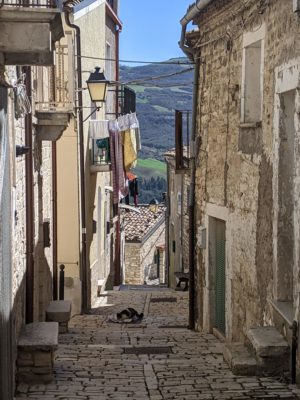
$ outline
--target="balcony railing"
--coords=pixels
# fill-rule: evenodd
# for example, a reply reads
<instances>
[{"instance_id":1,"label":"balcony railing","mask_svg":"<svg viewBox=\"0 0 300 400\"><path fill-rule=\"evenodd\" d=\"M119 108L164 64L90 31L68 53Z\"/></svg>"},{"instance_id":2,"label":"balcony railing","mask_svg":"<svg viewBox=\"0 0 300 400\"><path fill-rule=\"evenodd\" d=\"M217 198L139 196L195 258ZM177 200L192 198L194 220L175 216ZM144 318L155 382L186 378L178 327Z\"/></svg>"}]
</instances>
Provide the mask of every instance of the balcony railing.
<instances>
[{"instance_id":1,"label":"balcony railing","mask_svg":"<svg viewBox=\"0 0 300 400\"><path fill-rule=\"evenodd\" d=\"M48 74L43 74L41 78L45 83L44 87L48 88L48 90L44 90L40 95L36 103L37 108L41 111L50 110L63 110L71 112L74 108L74 78L72 73L73 69L73 56L70 57L70 49L72 50L70 44L58 42L56 43L55 62L55 66L49 68Z\"/></svg>"},{"instance_id":2,"label":"balcony railing","mask_svg":"<svg viewBox=\"0 0 300 400\"><path fill-rule=\"evenodd\" d=\"M117 93L118 99L118 108L119 106L118 112L111 113L106 111L106 115L113 115L117 117L121 115L123 115L136 112L136 92L129 87L124 85L116 85L116 87L112 89L109 89L109 92L113 93Z\"/></svg>"},{"instance_id":3,"label":"balcony railing","mask_svg":"<svg viewBox=\"0 0 300 400\"><path fill-rule=\"evenodd\" d=\"M0 0L0 8L3 6L24 7L35 7L54 8L59 7L59 2L56 0Z\"/></svg>"}]
</instances>

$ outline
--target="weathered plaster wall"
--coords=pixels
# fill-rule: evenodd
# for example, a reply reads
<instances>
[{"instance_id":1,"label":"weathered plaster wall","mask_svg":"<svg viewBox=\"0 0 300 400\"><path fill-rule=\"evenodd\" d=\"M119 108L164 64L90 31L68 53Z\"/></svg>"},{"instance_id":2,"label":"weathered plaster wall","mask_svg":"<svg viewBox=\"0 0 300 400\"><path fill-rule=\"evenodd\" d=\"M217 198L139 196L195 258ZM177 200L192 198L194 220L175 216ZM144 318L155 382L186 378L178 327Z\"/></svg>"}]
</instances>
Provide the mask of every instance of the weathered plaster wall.
<instances>
[{"instance_id":1,"label":"weathered plaster wall","mask_svg":"<svg viewBox=\"0 0 300 400\"><path fill-rule=\"evenodd\" d=\"M105 187L110 185L111 181L110 173L99 172L95 173L90 173L91 157L91 142L88 136L88 120L84 124L85 167L86 201L87 252L89 257L88 277L89 283L90 303L92 304L97 296L98 284L98 280L103 278L104 272L106 275L110 271L107 267L107 263L110 259L110 250L107 246L108 243L105 230L105 226L107 215ZM75 14L75 21L81 29L81 44L85 51L86 55L104 59L105 55L107 30L105 12L105 1L100 0L96 2ZM100 66L102 70L105 70L105 61L98 60L96 64L94 59L82 59L82 70L85 71L83 75L83 82L88 79L90 71L94 71L95 65ZM84 115L84 119L87 118L91 111L91 99L87 90L83 94ZM91 118L98 119L106 119L104 106L100 111L95 113ZM112 51L114 51L114 42L112 42ZM102 195L99 198L99 189Z\"/></svg>"},{"instance_id":2,"label":"weathered plaster wall","mask_svg":"<svg viewBox=\"0 0 300 400\"><path fill-rule=\"evenodd\" d=\"M274 209L273 186L273 167L274 163L273 142L273 128L275 81L275 68L299 54L299 23L297 15L293 13L291 2L272 0L265 4L254 0L245 7L238 1L233 0L225 4L221 1L214 1L199 19L200 33L193 36L198 43L198 54L201 58L197 129L202 139L202 150L198 155L198 166L196 176L196 193L197 227L205 223L207 203L224 207L229 211L226 228L226 292L227 336L235 340L242 339L244 331L252 325L268 323L272 316L268 301L273 297L273 215ZM242 81L243 33L256 30L265 24L263 81L263 105L261 126L242 126L240 110ZM203 295L213 283L205 272L207 268L207 250L197 249L198 262L197 283L197 292L199 308L198 323L199 330L203 327L203 313L209 309L209 296ZM204 309L200 306L204 298ZM238 23L243 19L243 27Z\"/></svg>"},{"instance_id":3,"label":"weathered plaster wall","mask_svg":"<svg viewBox=\"0 0 300 400\"><path fill-rule=\"evenodd\" d=\"M174 273L183 271L187 272L189 268L189 225L188 202L188 193L190 182L190 176L188 171L184 174L175 174L175 158L169 154L165 158L168 165L168 185L169 189L168 193L169 197L169 201L168 232L168 237L167 250L169 257L169 285L174 288L177 284Z\"/></svg>"}]
</instances>

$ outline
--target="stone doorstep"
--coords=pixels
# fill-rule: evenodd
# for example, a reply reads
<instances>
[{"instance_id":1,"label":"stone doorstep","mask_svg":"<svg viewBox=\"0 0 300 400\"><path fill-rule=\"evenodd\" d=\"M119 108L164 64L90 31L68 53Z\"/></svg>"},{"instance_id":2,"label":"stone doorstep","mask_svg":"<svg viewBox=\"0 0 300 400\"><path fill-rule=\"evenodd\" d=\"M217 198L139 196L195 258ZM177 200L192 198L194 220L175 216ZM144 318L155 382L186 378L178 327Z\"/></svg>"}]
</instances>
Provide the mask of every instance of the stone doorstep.
<instances>
[{"instance_id":1,"label":"stone doorstep","mask_svg":"<svg viewBox=\"0 0 300 400\"><path fill-rule=\"evenodd\" d=\"M52 379L52 374L54 354L54 350L58 347L58 322L37 322L35 323L27 324L22 330L19 338L18 345L17 368L17 378L18 382L30 383L49 383Z\"/></svg>"},{"instance_id":2,"label":"stone doorstep","mask_svg":"<svg viewBox=\"0 0 300 400\"><path fill-rule=\"evenodd\" d=\"M54 300L56 301L51 301L46 310L46 317L47 321L51 321L61 323L68 323L71 317L71 312L72 302L68 300Z\"/></svg>"},{"instance_id":3,"label":"stone doorstep","mask_svg":"<svg viewBox=\"0 0 300 400\"><path fill-rule=\"evenodd\" d=\"M21 332L18 343L18 351L30 351L30 352L39 350L40 351L52 351L58 348L58 322L35 322L25 325Z\"/></svg>"},{"instance_id":4,"label":"stone doorstep","mask_svg":"<svg viewBox=\"0 0 300 400\"><path fill-rule=\"evenodd\" d=\"M282 335L278 332L276 328L272 326L262 327L250 328L247 333L247 337L250 343L250 345L253 349L257 357L266 358L275 358L286 357L289 353L289 346L287 342Z\"/></svg>"},{"instance_id":5,"label":"stone doorstep","mask_svg":"<svg viewBox=\"0 0 300 400\"><path fill-rule=\"evenodd\" d=\"M256 359L242 343L227 343L224 348L223 352L223 356L225 360L228 364L230 368L235 375L248 376L252 376L256 375L257 371L257 366Z\"/></svg>"}]
</instances>

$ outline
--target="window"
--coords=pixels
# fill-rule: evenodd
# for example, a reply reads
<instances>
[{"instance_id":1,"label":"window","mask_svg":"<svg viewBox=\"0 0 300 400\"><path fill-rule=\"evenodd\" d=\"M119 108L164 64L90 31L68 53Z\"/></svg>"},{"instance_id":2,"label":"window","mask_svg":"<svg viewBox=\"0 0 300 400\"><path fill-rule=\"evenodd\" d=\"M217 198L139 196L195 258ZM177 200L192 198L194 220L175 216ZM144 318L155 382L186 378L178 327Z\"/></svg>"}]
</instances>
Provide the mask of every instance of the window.
<instances>
[{"instance_id":1,"label":"window","mask_svg":"<svg viewBox=\"0 0 300 400\"><path fill-rule=\"evenodd\" d=\"M243 68L242 87L241 110L241 123L256 123L262 120L263 89L264 54L264 41L265 29L263 25L261 28L255 31L244 34L243 47Z\"/></svg>"}]
</instances>

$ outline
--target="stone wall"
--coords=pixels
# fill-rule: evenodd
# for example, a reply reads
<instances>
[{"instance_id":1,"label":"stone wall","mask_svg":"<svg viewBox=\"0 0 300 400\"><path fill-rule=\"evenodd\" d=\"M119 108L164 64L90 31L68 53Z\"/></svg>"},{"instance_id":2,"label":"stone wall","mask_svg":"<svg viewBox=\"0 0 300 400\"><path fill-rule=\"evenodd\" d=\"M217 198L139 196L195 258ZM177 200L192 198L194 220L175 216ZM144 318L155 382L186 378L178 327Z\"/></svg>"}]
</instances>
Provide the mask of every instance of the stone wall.
<instances>
[{"instance_id":1,"label":"stone wall","mask_svg":"<svg viewBox=\"0 0 300 400\"><path fill-rule=\"evenodd\" d=\"M145 268L150 265L154 263L154 256L157 250L156 246L164 244L165 236L165 223L163 222L147 239L142 242L132 243L134 242L125 242L125 284L133 284L135 285L144 284L145 278ZM166 267L163 262L163 257L161 257L161 263L160 267L162 270Z\"/></svg>"},{"instance_id":2,"label":"stone wall","mask_svg":"<svg viewBox=\"0 0 300 400\"><path fill-rule=\"evenodd\" d=\"M144 283L144 272L141 267L141 258L140 254L141 248L141 243L125 243L125 284L131 284L138 285Z\"/></svg>"},{"instance_id":3,"label":"stone wall","mask_svg":"<svg viewBox=\"0 0 300 400\"><path fill-rule=\"evenodd\" d=\"M234 340L242 340L246 329L253 325L271 323L272 313L269 301L273 297L274 285L274 261L276 244L273 239L273 222L274 202L274 166L279 153L274 152L273 124L275 109L274 104L276 75L274 70L300 54L299 32L299 21L296 14L292 12L292 2L273 0L267 2L251 1L244 5L239 1L233 0L225 4L221 1L214 1L198 19L200 33L192 34L190 38L197 48L197 55L202 58L199 72L200 84L198 95L197 128L202 141L202 148L197 157L196 188L196 205L197 231L200 225L207 227L209 239L210 221L222 218L226 223L226 336ZM243 65L243 35L250 32L254 33L265 26L263 61L263 100L262 117L258 124L242 124L241 108ZM208 244L207 250L197 248L197 277L198 328L211 330L214 322L204 317L212 313L214 297L214 278Z\"/></svg>"}]
</instances>

